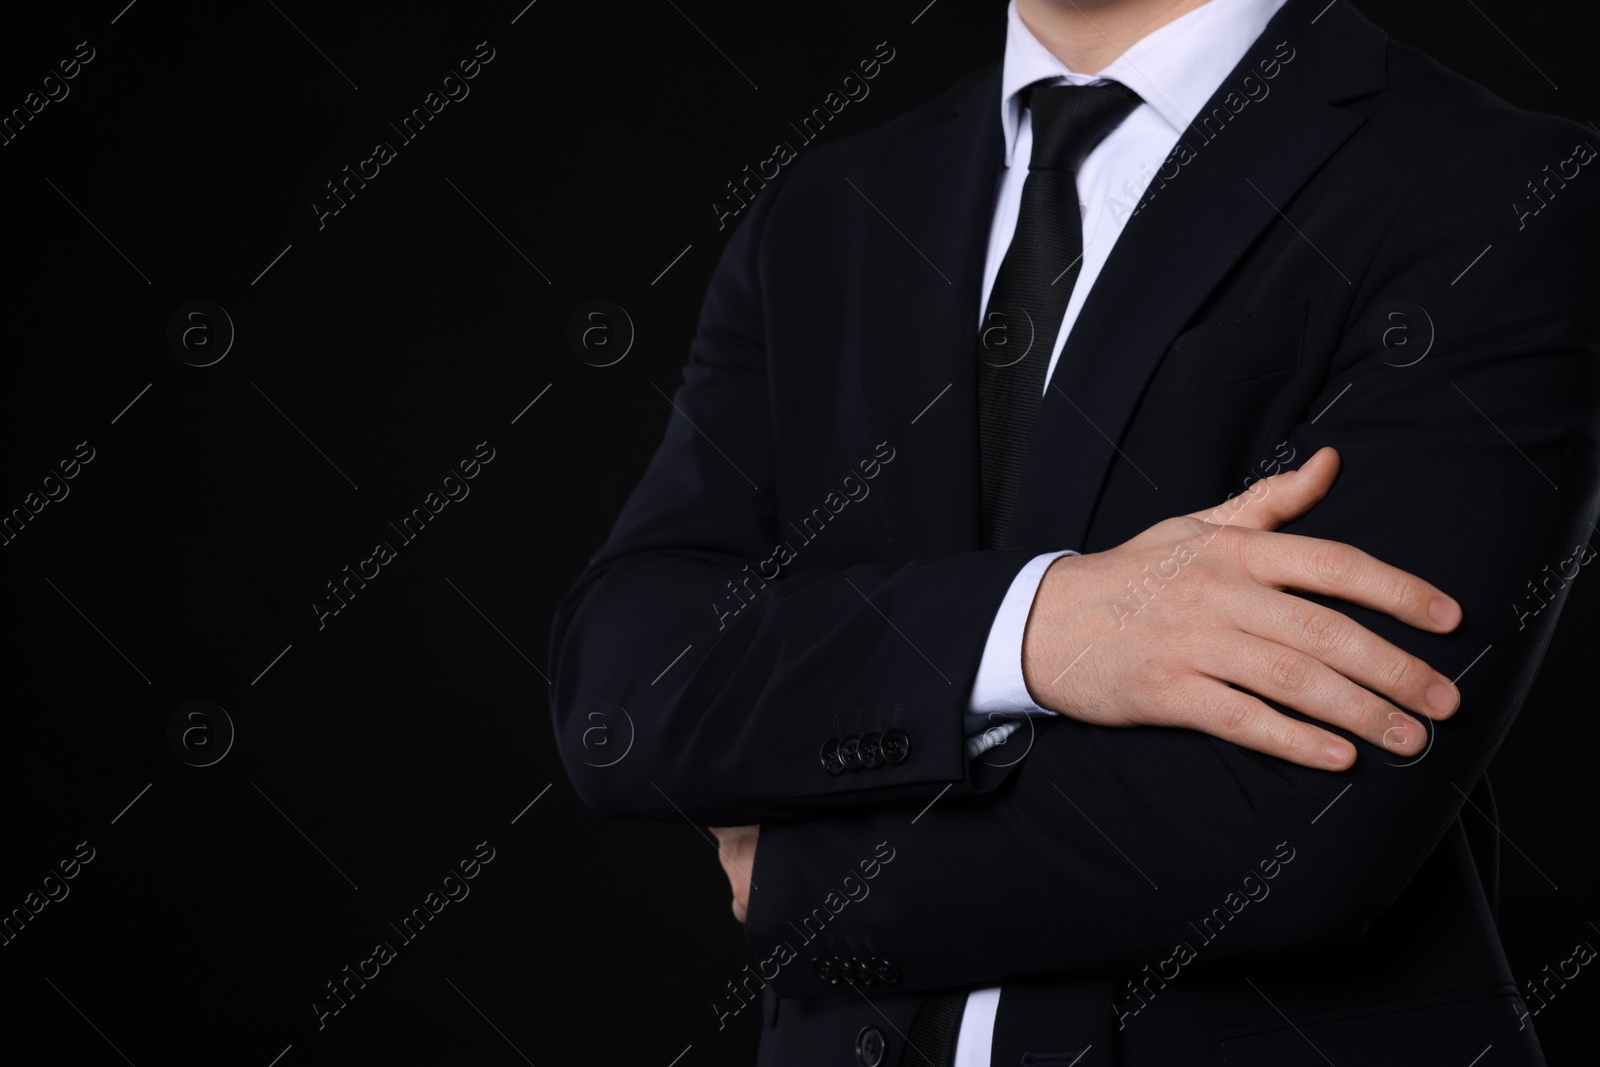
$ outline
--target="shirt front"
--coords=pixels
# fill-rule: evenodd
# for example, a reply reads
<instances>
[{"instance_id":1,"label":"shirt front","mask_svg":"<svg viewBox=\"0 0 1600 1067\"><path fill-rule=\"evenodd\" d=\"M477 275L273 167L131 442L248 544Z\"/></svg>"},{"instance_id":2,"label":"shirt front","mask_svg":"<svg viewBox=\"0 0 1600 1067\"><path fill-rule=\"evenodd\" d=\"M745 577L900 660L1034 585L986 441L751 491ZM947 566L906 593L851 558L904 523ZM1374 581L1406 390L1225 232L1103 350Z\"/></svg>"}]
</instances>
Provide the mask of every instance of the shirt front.
<instances>
[{"instance_id":1,"label":"shirt front","mask_svg":"<svg viewBox=\"0 0 1600 1067\"><path fill-rule=\"evenodd\" d=\"M1105 80L1117 81L1138 93L1143 101L1087 155L1075 174L1082 225L1082 264L1047 366L1046 389L1077 316L1141 196L1181 136L1259 36L1285 0L1211 0L1136 41L1107 66L1093 75L1071 71L1033 35L1010 0L1000 102L1005 157L988 244L980 305L975 311L980 325L997 274L1015 230L1032 147L1031 121L1019 94L1032 83L1086 85ZM1059 552L1036 556L1014 579L991 627L969 703L968 728L982 730L994 715L1052 714L1033 701L1022 678L1021 653L1025 625L1040 579ZM988 1067L999 988L970 992L958 1037L955 1067ZM1116 351L1094 353L1091 358L1116 359Z\"/></svg>"}]
</instances>

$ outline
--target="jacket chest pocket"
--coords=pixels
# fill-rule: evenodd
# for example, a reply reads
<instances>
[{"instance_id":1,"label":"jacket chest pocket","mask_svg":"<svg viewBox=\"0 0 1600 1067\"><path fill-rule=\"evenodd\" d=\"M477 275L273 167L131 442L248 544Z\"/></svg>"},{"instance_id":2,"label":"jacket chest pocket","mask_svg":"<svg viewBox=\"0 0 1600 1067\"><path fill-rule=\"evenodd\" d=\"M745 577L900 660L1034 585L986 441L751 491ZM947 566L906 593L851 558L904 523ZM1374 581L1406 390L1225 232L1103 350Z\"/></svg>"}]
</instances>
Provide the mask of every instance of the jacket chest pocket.
<instances>
[{"instance_id":1,"label":"jacket chest pocket","mask_svg":"<svg viewBox=\"0 0 1600 1067\"><path fill-rule=\"evenodd\" d=\"M1152 383L1151 398L1166 400L1248 382L1295 370L1300 359L1308 304L1303 301L1259 310L1226 321L1199 326L1180 335L1171 346Z\"/></svg>"}]
</instances>

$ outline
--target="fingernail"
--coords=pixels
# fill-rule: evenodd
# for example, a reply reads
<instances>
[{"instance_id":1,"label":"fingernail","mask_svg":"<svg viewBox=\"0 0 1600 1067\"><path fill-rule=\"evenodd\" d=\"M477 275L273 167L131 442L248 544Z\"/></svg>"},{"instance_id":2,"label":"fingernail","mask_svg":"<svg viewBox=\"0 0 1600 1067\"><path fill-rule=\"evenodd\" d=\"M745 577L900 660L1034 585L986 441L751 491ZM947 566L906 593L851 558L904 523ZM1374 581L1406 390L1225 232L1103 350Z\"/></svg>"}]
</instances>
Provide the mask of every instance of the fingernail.
<instances>
[{"instance_id":1,"label":"fingernail","mask_svg":"<svg viewBox=\"0 0 1600 1067\"><path fill-rule=\"evenodd\" d=\"M1441 714L1450 712L1458 706L1459 700L1459 694L1455 687L1449 682L1439 682L1430 685L1425 694L1426 703L1434 711Z\"/></svg>"},{"instance_id":2,"label":"fingernail","mask_svg":"<svg viewBox=\"0 0 1600 1067\"><path fill-rule=\"evenodd\" d=\"M1328 763L1337 766L1341 766L1346 762L1349 751L1348 746L1343 743L1335 741L1331 741L1325 744L1324 755Z\"/></svg>"},{"instance_id":3,"label":"fingernail","mask_svg":"<svg viewBox=\"0 0 1600 1067\"><path fill-rule=\"evenodd\" d=\"M1385 747L1392 750L1398 750L1403 749L1411 738L1411 731L1410 720L1400 712L1394 712L1389 715L1393 725L1385 731L1382 741Z\"/></svg>"},{"instance_id":4,"label":"fingernail","mask_svg":"<svg viewBox=\"0 0 1600 1067\"><path fill-rule=\"evenodd\" d=\"M1451 599L1446 597L1440 597L1433 599L1429 606L1429 616L1438 625L1447 627L1455 625L1461 617L1460 607Z\"/></svg>"}]
</instances>

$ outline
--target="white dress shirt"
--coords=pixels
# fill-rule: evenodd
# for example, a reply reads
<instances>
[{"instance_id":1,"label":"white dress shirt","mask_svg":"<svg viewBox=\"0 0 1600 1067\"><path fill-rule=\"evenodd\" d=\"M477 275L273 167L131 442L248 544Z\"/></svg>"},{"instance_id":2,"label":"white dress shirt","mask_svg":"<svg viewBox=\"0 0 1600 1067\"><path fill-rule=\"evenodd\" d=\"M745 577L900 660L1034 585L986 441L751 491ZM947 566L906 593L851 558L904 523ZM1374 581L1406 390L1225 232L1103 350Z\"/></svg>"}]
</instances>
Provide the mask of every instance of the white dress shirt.
<instances>
[{"instance_id":1,"label":"white dress shirt","mask_svg":"<svg viewBox=\"0 0 1600 1067\"><path fill-rule=\"evenodd\" d=\"M1005 144L1004 166L988 245L981 304L974 312L980 323L996 276L1015 229L1032 146L1031 121L1017 94L1042 78L1053 84L1086 84L1113 79L1138 93L1143 102L1085 158L1075 178L1083 225L1081 265L1047 369L1046 385L1082 306L1143 191L1191 122L1265 28L1285 0L1212 0L1138 40L1096 75L1070 71L1028 30L1012 0L1008 6L1000 105ZM969 704L968 728L992 726L991 715L1052 714L1030 699L1022 674L1022 639L1032 601L1046 568L1062 551L1037 556L1016 575L992 623ZM987 988L969 993L958 1037L955 1067L988 1067L999 988ZM1116 358L1113 351L1096 358Z\"/></svg>"}]
</instances>

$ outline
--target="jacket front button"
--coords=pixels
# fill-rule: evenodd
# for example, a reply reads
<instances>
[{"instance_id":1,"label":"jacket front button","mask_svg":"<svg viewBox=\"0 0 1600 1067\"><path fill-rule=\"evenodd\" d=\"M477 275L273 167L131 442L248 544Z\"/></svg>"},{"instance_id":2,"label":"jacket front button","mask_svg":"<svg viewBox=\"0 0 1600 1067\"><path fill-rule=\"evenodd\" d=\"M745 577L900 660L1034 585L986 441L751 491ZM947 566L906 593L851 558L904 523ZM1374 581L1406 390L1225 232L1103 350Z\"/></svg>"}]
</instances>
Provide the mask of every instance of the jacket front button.
<instances>
[{"instance_id":1,"label":"jacket front button","mask_svg":"<svg viewBox=\"0 0 1600 1067\"><path fill-rule=\"evenodd\" d=\"M856 1061L859 1067L879 1067L884 1057L885 1046L881 1032L873 1026L867 1026L860 1031L856 1040Z\"/></svg>"}]
</instances>

